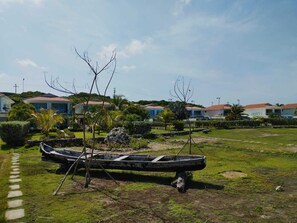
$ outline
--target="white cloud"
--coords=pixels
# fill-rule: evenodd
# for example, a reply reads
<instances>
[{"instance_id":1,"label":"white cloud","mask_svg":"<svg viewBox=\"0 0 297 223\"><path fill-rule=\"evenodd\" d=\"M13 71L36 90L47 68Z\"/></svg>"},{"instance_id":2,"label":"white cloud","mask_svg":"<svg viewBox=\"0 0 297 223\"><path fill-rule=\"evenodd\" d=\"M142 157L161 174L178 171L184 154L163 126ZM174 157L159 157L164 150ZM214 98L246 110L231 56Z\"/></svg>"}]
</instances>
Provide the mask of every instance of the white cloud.
<instances>
[{"instance_id":1,"label":"white cloud","mask_svg":"<svg viewBox=\"0 0 297 223\"><path fill-rule=\"evenodd\" d=\"M35 63L35 62L30 59L19 59L18 61L17 59L17 64L21 66L22 67L31 67L41 69L45 69L45 67L40 66Z\"/></svg>"},{"instance_id":2,"label":"white cloud","mask_svg":"<svg viewBox=\"0 0 297 223\"><path fill-rule=\"evenodd\" d=\"M99 58L103 60L103 59L105 60L111 57L111 56L116 49L117 47L117 45L113 43L112 44L105 46L102 47L100 51L99 53L98 51L97 55L99 56ZM119 54L117 51L117 55Z\"/></svg>"},{"instance_id":3,"label":"white cloud","mask_svg":"<svg viewBox=\"0 0 297 223\"><path fill-rule=\"evenodd\" d=\"M5 73L0 73L0 79L4 79L5 78L9 76Z\"/></svg>"},{"instance_id":4,"label":"white cloud","mask_svg":"<svg viewBox=\"0 0 297 223\"><path fill-rule=\"evenodd\" d=\"M194 16L188 17L171 27L171 34L175 35L180 33L182 34L186 32L191 32L200 28L205 28L209 29L210 28L227 31L236 32L244 32L249 31L253 29L254 25L252 22L249 22L249 19L236 20L232 20L232 19L225 16L220 16L200 15L196 15Z\"/></svg>"},{"instance_id":5,"label":"white cloud","mask_svg":"<svg viewBox=\"0 0 297 223\"><path fill-rule=\"evenodd\" d=\"M20 66L25 67L29 67L30 66L34 67L38 67L38 65L36 63L29 59L20 59L22 60L17 60L17 62Z\"/></svg>"},{"instance_id":6,"label":"white cloud","mask_svg":"<svg viewBox=\"0 0 297 223\"><path fill-rule=\"evenodd\" d=\"M7 4L5 5L10 4L30 4L34 5L39 6L45 1L43 0L0 0L0 4Z\"/></svg>"},{"instance_id":7,"label":"white cloud","mask_svg":"<svg viewBox=\"0 0 297 223\"><path fill-rule=\"evenodd\" d=\"M177 0L175 3L175 5L173 11L173 15L176 16L182 15L184 12L185 7L189 5L190 5L191 1L192 0Z\"/></svg>"},{"instance_id":8,"label":"white cloud","mask_svg":"<svg viewBox=\"0 0 297 223\"><path fill-rule=\"evenodd\" d=\"M97 54L100 58L101 59L105 59L109 58L112 54L115 49L116 51L118 59L119 58L127 58L137 54L141 54L144 50L148 48L152 40L153 39L149 38L143 41L135 39L132 39L128 45L126 46L121 50L117 48L117 44L113 43L106 46L103 46L99 52Z\"/></svg>"},{"instance_id":9,"label":"white cloud","mask_svg":"<svg viewBox=\"0 0 297 223\"><path fill-rule=\"evenodd\" d=\"M122 65L122 69L124 72L128 72L135 69L137 67L134 65L124 65L123 67Z\"/></svg>"}]
</instances>

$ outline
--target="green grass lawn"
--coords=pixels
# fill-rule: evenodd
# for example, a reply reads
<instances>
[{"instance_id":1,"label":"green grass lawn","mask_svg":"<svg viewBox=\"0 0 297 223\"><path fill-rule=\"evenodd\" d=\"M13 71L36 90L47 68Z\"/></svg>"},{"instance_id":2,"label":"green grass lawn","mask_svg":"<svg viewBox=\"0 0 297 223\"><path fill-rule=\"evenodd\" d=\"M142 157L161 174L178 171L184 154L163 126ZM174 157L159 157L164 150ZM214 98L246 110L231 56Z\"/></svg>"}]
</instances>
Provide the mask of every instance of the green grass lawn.
<instances>
[{"instance_id":1,"label":"green grass lawn","mask_svg":"<svg viewBox=\"0 0 297 223\"><path fill-rule=\"evenodd\" d=\"M214 141L208 140L193 147L193 154L203 154L207 156L207 166L203 171L195 171L186 193L179 193L170 184L174 177L175 173L163 173L141 172L113 170L109 171L118 184L113 181L101 170L92 170L91 174L92 178L90 188L84 188L84 171L80 170L72 180L69 176L57 197L52 195L64 175L54 174L58 164L43 162L37 147L27 148L22 147L15 150L21 154L20 160L22 183L21 181L26 216L23 222L296 222L297 182L297 153L278 150L276 145L284 144L287 149L288 144L297 145L296 139L297 129L245 129L243 130L213 130L210 134L194 133L195 138L217 138L235 140L235 141L222 140ZM1 167L0 176L1 189L0 194L0 222L4 222L4 211L6 207L11 154L13 150L4 146L1 141L2 147L0 154ZM232 179L226 178L220 174L227 171L239 171L248 175L246 177ZM173 149L149 152L155 154L174 154L179 150ZM284 186L285 192L276 192L274 188L279 185ZM186 136L168 139L172 142L186 139ZM266 144L253 143L249 141L258 141ZM187 152L189 148L184 148L183 153Z\"/></svg>"}]
</instances>

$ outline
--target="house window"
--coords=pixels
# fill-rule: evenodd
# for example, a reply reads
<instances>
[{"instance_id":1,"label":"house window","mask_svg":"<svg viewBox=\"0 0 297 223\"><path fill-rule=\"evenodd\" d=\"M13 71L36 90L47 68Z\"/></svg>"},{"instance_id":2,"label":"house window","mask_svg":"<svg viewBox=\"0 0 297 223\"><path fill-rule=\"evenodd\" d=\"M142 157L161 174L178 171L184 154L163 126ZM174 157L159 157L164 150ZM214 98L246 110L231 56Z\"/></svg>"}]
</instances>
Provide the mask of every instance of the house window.
<instances>
[{"instance_id":1,"label":"house window","mask_svg":"<svg viewBox=\"0 0 297 223\"><path fill-rule=\"evenodd\" d=\"M266 115L268 115L268 116L272 114L273 114L273 113L272 109L266 109Z\"/></svg>"},{"instance_id":2,"label":"house window","mask_svg":"<svg viewBox=\"0 0 297 223\"><path fill-rule=\"evenodd\" d=\"M201 116L201 114L202 116L201 111L194 111L194 117Z\"/></svg>"},{"instance_id":3,"label":"house window","mask_svg":"<svg viewBox=\"0 0 297 223\"><path fill-rule=\"evenodd\" d=\"M66 113L68 112L68 108L67 104L55 103L52 104L52 109L56 110L58 114L59 113Z\"/></svg>"},{"instance_id":4,"label":"house window","mask_svg":"<svg viewBox=\"0 0 297 223\"><path fill-rule=\"evenodd\" d=\"M275 115L280 116L281 114L281 109L275 109L274 112Z\"/></svg>"},{"instance_id":5,"label":"house window","mask_svg":"<svg viewBox=\"0 0 297 223\"><path fill-rule=\"evenodd\" d=\"M36 111L38 112L42 109L47 109L47 103L33 103L32 105L34 106Z\"/></svg>"}]
</instances>

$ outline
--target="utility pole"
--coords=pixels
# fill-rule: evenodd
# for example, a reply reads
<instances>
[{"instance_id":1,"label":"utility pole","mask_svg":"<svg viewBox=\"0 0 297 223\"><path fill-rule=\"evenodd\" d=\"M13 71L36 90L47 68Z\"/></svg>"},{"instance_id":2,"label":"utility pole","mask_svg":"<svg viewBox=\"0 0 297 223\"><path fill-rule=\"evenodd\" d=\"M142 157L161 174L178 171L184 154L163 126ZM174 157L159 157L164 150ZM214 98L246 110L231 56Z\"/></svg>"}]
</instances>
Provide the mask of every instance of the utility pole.
<instances>
[{"instance_id":1,"label":"utility pole","mask_svg":"<svg viewBox=\"0 0 297 223\"><path fill-rule=\"evenodd\" d=\"M22 83L22 92L24 92L24 84L25 78L23 78Z\"/></svg>"},{"instance_id":2,"label":"utility pole","mask_svg":"<svg viewBox=\"0 0 297 223\"><path fill-rule=\"evenodd\" d=\"M15 88L15 95L17 92L17 88L19 87L16 83L13 87Z\"/></svg>"},{"instance_id":3,"label":"utility pole","mask_svg":"<svg viewBox=\"0 0 297 223\"><path fill-rule=\"evenodd\" d=\"M220 99L222 98L218 97L216 99L218 100L218 104L220 104Z\"/></svg>"}]
</instances>

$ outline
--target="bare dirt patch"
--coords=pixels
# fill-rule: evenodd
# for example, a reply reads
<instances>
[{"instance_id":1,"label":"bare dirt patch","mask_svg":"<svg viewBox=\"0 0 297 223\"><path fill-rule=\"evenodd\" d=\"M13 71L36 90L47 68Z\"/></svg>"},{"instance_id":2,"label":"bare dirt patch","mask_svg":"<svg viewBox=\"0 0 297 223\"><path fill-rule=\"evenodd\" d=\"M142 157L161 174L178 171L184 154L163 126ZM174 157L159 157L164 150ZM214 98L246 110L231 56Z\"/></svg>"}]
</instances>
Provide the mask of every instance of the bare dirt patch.
<instances>
[{"instance_id":1,"label":"bare dirt patch","mask_svg":"<svg viewBox=\"0 0 297 223\"><path fill-rule=\"evenodd\" d=\"M148 146L150 151L154 151L163 150L175 148L180 148L183 146L179 144L169 143L162 143L150 142Z\"/></svg>"},{"instance_id":2,"label":"bare dirt patch","mask_svg":"<svg viewBox=\"0 0 297 223\"><path fill-rule=\"evenodd\" d=\"M219 173L226 178L230 179L234 179L238 178L247 177L247 174L240 171L226 171Z\"/></svg>"},{"instance_id":3,"label":"bare dirt patch","mask_svg":"<svg viewBox=\"0 0 297 223\"><path fill-rule=\"evenodd\" d=\"M280 136L280 134L274 134L268 133L264 133L259 137L271 137Z\"/></svg>"}]
</instances>

